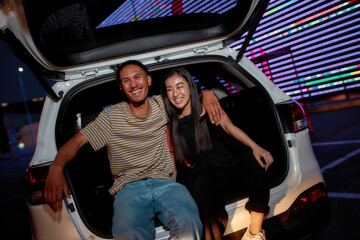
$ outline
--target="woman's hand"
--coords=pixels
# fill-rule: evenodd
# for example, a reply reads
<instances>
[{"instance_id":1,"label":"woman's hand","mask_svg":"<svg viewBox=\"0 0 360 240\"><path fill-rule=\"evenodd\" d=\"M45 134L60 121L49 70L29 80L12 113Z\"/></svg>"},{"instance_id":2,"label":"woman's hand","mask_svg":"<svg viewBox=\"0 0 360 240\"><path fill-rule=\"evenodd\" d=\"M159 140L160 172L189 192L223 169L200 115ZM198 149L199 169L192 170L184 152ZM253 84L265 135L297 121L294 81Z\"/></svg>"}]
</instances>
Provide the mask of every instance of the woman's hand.
<instances>
[{"instance_id":1,"label":"woman's hand","mask_svg":"<svg viewBox=\"0 0 360 240\"><path fill-rule=\"evenodd\" d=\"M252 148L253 154L258 163L264 168L265 168L265 172L273 162L274 161L272 156L271 153L261 147L257 145L258 146L256 146Z\"/></svg>"}]
</instances>

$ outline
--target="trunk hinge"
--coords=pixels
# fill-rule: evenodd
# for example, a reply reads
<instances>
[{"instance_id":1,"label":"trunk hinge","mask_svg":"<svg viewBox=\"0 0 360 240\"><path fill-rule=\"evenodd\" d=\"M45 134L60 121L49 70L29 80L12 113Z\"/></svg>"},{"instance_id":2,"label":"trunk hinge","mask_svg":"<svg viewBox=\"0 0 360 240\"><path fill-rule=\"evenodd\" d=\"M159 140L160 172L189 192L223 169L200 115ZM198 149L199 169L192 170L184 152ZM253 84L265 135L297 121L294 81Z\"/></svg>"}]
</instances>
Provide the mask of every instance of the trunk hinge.
<instances>
[{"instance_id":1,"label":"trunk hinge","mask_svg":"<svg viewBox=\"0 0 360 240\"><path fill-rule=\"evenodd\" d=\"M206 55L207 49L208 51L208 47L206 46L205 47L197 48L196 48L193 50L196 55Z\"/></svg>"},{"instance_id":2,"label":"trunk hinge","mask_svg":"<svg viewBox=\"0 0 360 240\"><path fill-rule=\"evenodd\" d=\"M249 28L248 33L243 42L241 49L240 49L236 58L236 61L239 62L246 50L249 44L249 43L253 36L258 26L260 21L262 18L258 16L262 16L266 9L268 4L268 2L265 4L261 4L257 5L255 9L247 22L247 23L251 23L250 27Z\"/></svg>"},{"instance_id":3,"label":"trunk hinge","mask_svg":"<svg viewBox=\"0 0 360 240\"><path fill-rule=\"evenodd\" d=\"M89 69L91 70L86 70L81 72L82 75L85 76L86 80L91 79L96 77L98 72L98 69Z\"/></svg>"}]
</instances>

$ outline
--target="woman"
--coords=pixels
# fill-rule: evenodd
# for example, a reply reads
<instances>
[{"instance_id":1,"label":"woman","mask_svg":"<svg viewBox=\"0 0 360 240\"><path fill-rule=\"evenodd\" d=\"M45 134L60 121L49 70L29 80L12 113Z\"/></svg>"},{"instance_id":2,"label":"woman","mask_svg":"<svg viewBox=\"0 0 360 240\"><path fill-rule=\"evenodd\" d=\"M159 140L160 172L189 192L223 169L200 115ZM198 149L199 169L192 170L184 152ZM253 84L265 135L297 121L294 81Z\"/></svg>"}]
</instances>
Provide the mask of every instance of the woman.
<instances>
[{"instance_id":1,"label":"woman","mask_svg":"<svg viewBox=\"0 0 360 240\"><path fill-rule=\"evenodd\" d=\"M226 113L220 122L221 128L228 134L252 150L235 159L228 149L223 145L223 141L218 131L208 128L216 128L216 126L209 124L206 119L200 118L201 106L198 96L197 89L188 71L182 68L177 68L166 74L162 85L161 92L169 118L170 133L178 169L178 181L184 184L188 188L198 205L200 214L204 227L204 239L222 239L227 223L227 216L223 191L226 184L228 170L245 162L245 175L249 197L246 209L250 212L251 222L242 240L251 239L265 239L265 233L262 227L264 216L269 210L268 204L269 194L265 173L273 161L272 155L258 145L241 130L233 125Z\"/></svg>"}]
</instances>

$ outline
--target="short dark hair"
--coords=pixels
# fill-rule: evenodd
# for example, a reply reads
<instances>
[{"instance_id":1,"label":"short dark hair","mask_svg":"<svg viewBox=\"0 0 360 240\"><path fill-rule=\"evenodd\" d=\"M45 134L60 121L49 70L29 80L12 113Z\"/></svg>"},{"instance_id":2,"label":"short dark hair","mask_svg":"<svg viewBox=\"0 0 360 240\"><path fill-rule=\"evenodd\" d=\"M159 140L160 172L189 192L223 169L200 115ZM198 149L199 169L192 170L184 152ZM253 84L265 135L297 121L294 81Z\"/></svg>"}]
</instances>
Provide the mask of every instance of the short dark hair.
<instances>
[{"instance_id":1,"label":"short dark hair","mask_svg":"<svg viewBox=\"0 0 360 240\"><path fill-rule=\"evenodd\" d=\"M120 64L119 64L115 67L116 69L116 79L119 86L121 84L120 77L119 75L121 70L127 66L131 65L135 65L141 68L146 74L147 75L149 75L149 72L147 68L144 64L137 60L129 60L124 62Z\"/></svg>"}]
</instances>

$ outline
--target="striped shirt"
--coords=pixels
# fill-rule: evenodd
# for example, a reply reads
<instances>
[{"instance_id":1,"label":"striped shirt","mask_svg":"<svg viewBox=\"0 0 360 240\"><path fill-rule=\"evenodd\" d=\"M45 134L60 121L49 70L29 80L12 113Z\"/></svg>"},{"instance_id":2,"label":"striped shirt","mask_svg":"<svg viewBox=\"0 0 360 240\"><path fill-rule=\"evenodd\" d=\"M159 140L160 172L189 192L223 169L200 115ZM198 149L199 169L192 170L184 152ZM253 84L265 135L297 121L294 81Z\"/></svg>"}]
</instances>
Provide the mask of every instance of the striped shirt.
<instances>
[{"instance_id":1,"label":"striped shirt","mask_svg":"<svg viewBox=\"0 0 360 240\"><path fill-rule=\"evenodd\" d=\"M175 180L175 170L171 153L168 148L166 132L167 116L161 96L154 96L149 100L150 108L148 116L144 118L139 118L133 114L127 102L122 102L107 108L102 111L95 120L87 125L81 132L88 140L95 151L107 146L107 150L111 171L115 181L109 191L113 196L128 183L147 178L160 178L164 179Z\"/></svg>"}]
</instances>

